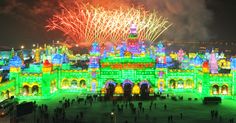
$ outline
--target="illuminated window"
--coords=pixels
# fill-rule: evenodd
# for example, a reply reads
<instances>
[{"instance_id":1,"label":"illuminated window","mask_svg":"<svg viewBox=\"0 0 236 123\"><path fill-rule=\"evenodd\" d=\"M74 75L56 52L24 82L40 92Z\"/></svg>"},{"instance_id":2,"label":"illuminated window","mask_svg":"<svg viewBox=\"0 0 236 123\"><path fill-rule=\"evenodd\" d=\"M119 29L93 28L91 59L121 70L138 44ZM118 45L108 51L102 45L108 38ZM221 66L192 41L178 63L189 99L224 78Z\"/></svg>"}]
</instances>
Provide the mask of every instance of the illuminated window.
<instances>
[{"instance_id":1,"label":"illuminated window","mask_svg":"<svg viewBox=\"0 0 236 123\"><path fill-rule=\"evenodd\" d=\"M71 83L71 88L78 88L78 84L77 80L72 80Z\"/></svg>"},{"instance_id":2,"label":"illuminated window","mask_svg":"<svg viewBox=\"0 0 236 123\"><path fill-rule=\"evenodd\" d=\"M185 88L193 88L194 83L193 80L189 79L187 79L185 84Z\"/></svg>"},{"instance_id":3,"label":"illuminated window","mask_svg":"<svg viewBox=\"0 0 236 123\"><path fill-rule=\"evenodd\" d=\"M68 88L69 87L69 83L68 79L64 79L62 82L62 88Z\"/></svg>"},{"instance_id":4,"label":"illuminated window","mask_svg":"<svg viewBox=\"0 0 236 123\"><path fill-rule=\"evenodd\" d=\"M181 89L184 88L184 82L181 78L179 81L178 79L178 83L177 87Z\"/></svg>"},{"instance_id":5,"label":"illuminated window","mask_svg":"<svg viewBox=\"0 0 236 123\"><path fill-rule=\"evenodd\" d=\"M221 93L224 95L227 95L228 93L228 86L227 85L223 85L221 89Z\"/></svg>"},{"instance_id":6,"label":"illuminated window","mask_svg":"<svg viewBox=\"0 0 236 123\"><path fill-rule=\"evenodd\" d=\"M29 93L29 86L28 85L24 85L23 88L23 95L28 95Z\"/></svg>"},{"instance_id":7,"label":"illuminated window","mask_svg":"<svg viewBox=\"0 0 236 123\"><path fill-rule=\"evenodd\" d=\"M38 85L34 85L32 88L32 95L37 95L39 91L39 89Z\"/></svg>"},{"instance_id":8,"label":"illuminated window","mask_svg":"<svg viewBox=\"0 0 236 123\"><path fill-rule=\"evenodd\" d=\"M213 85L212 88L212 94L216 95L219 94L219 86L217 85Z\"/></svg>"},{"instance_id":9,"label":"illuminated window","mask_svg":"<svg viewBox=\"0 0 236 123\"><path fill-rule=\"evenodd\" d=\"M86 81L84 80L80 80L80 87L84 88L86 85Z\"/></svg>"},{"instance_id":10,"label":"illuminated window","mask_svg":"<svg viewBox=\"0 0 236 123\"><path fill-rule=\"evenodd\" d=\"M170 82L170 87L174 89L176 88L176 81L173 79L171 79Z\"/></svg>"}]
</instances>

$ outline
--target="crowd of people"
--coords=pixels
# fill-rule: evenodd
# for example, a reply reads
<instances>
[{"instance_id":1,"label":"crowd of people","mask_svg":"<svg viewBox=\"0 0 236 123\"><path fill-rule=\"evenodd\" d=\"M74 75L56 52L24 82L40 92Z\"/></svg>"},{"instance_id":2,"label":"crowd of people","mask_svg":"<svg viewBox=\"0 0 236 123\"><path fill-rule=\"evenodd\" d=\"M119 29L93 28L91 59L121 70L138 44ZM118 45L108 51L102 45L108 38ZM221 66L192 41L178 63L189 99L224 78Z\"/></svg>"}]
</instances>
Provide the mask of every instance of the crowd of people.
<instances>
[{"instance_id":1,"label":"crowd of people","mask_svg":"<svg viewBox=\"0 0 236 123\"><path fill-rule=\"evenodd\" d=\"M169 115L166 115L166 122L168 123L179 122L186 120L184 112L179 112L179 115L174 114L173 115L171 110L168 105L169 104L159 104L158 101L154 100L138 101L124 100L120 100L118 101L113 99L109 100L102 100L100 96L94 95L90 96L80 97L78 96L74 98L73 99L64 97L60 100L58 102L57 106L53 109L49 110L50 107L46 104L36 105L34 114L36 118L34 122L39 123L88 123L89 119L83 115L88 115L83 111L85 110L80 110L79 107L78 108L78 112L74 113L67 110L72 106L85 106L90 107L88 110L93 110L93 105L97 103L103 103L107 104L111 103L111 109L110 111L112 114L107 113L106 116L107 116L107 120L103 120L102 122L104 123L108 122L109 123L140 123L143 121L145 121L149 123L157 123L158 121L158 117L151 114L151 112L155 112L155 110L163 111L164 112L168 112ZM218 110L211 110L210 112L211 118L209 118L209 121L212 120L216 121L220 123L224 123L222 122L227 120L223 118L220 114ZM131 118L122 118L122 114L126 113L130 113ZM230 117L229 122L230 123L234 123L234 119ZM96 119L94 123L101 123L97 120ZM73 117L70 116L72 115Z\"/></svg>"}]
</instances>

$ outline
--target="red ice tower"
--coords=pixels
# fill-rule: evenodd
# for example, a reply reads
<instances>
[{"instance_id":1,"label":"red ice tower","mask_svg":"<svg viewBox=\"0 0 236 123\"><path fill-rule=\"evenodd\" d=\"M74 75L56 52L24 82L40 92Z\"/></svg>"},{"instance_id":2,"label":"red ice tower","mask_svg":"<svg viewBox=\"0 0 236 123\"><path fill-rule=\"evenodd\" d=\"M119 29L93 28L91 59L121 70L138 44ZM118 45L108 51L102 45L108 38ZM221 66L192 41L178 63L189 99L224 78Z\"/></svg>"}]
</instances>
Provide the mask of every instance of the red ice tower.
<instances>
[{"instance_id":1,"label":"red ice tower","mask_svg":"<svg viewBox=\"0 0 236 123\"><path fill-rule=\"evenodd\" d=\"M129 38L128 36L127 45L127 50L133 54L139 54L140 53L139 46L140 48L137 34L137 28L135 24L131 24Z\"/></svg>"}]
</instances>

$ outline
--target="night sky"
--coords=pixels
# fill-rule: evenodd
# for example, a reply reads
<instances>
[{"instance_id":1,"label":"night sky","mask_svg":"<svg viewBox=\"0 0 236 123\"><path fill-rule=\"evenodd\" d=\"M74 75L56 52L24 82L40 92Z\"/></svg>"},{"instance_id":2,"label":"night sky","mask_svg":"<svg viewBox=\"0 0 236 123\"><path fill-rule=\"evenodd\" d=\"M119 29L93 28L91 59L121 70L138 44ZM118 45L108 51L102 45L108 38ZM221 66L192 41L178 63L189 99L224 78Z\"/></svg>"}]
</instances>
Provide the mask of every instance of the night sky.
<instances>
[{"instance_id":1,"label":"night sky","mask_svg":"<svg viewBox=\"0 0 236 123\"><path fill-rule=\"evenodd\" d=\"M44 26L47 24L47 20L52 16L54 12L58 10L58 4L55 2L58 0L50 0L51 3L47 2L41 2L45 0L37 0L36 2L33 0L0 0L0 47L1 49L14 47L18 48L23 45L30 47L34 43L38 42L42 44L45 43L49 43L53 40L63 40L64 37L63 34L58 31L47 32ZM206 7L211 13L211 18L206 28L207 28L209 32L208 34L210 38L205 40L215 40L236 42L236 35L235 31L236 27L236 0L205 0ZM193 4L188 6L194 6Z\"/></svg>"},{"instance_id":2,"label":"night sky","mask_svg":"<svg viewBox=\"0 0 236 123\"><path fill-rule=\"evenodd\" d=\"M236 1L234 0L206 0L208 1L207 4L208 8L213 12L213 20L210 27L209 28L213 35L215 35L215 37L213 39L225 41L229 41L236 42L236 30L235 32L236 26Z\"/></svg>"}]
</instances>

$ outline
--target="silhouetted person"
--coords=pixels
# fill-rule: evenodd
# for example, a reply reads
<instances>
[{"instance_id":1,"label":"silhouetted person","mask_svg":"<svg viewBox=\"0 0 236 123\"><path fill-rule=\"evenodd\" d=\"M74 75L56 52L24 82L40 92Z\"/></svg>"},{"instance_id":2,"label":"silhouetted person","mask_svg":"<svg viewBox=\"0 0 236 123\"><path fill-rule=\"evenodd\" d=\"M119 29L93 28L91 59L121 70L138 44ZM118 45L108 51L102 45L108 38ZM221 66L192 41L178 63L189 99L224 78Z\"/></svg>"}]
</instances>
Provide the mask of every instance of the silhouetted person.
<instances>
[{"instance_id":1,"label":"silhouetted person","mask_svg":"<svg viewBox=\"0 0 236 123\"><path fill-rule=\"evenodd\" d=\"M55 123L55 117L53 115L52 119L53 123Z\"/></svg>"},{"instance_id":2,"label":"silhouetted person","mask_svg":"<svg viewBox=\"0 0 236 123\"><path fill-rule=\"evenodd\" d=\"M215 118L219 117L218 116L218 111L215 111Z\"/></svg>"},{"instance_id":3,"label":"silhouetted person","mask_svg":"<svg viewBox=\"0 0 236 123\"><path fill-rule=\"evenodd\" d=\"M79 119L79 115L77 113L76 117L77 121Z\"/></svg>"},{"instance_id":4,"label":"silhouetted person","mask_svg":"<svg viewBox=\"0 0 236 123\"><path fill-rule=\"evenodd\" d=\"M142 102L139 102L138 105L140 112L142 108Z\"/></svg>"},{"instance_id":5,"label":"silhouetted person","mask_svg":"<svg viewBox=\"0 0 236 123\"><path fill-rule=\"evenodd\" d=\"M83 117L83 112L80 112L80 116L82 120Z\"/></svg>"},{"instance_id":6,"label":"silhouetted person","mask_svg":"<svg viewBox=\"0 0 236 123\"><path fill-rule=\"evenodd\" d=\"M37 118L37 123L39 123L39 118Z\"/></svg>"},{"instance_id":7,"label":"silhouetted person","mask_svg":"<svg viewBox=\"0 0 236 123\"><path fill-rule=\"evenodd\" d=\"M170 121L173 122L173 117L174 116L170 115Z\"/></svg>"},{"instance_id":8,"label":"silhouetted person","mask_svg":"<svg viewBox=\"0 0 236 123\"><path fill-rule=\"evenodd\" d=\"M234 118L231 118L229 122L232 123L234 123Z\"/></svg>"},{"instance_id":9,"label":"silhouetted person","mask_svg":"<svg viewBox=\"0 0 236 123\"><path fill-rule=\"evenodd\" d=\"M167 105L165 103L164 108L165 111L167 109Z\"/></svg>"},{"instance_id":10,"label":"silhouetted person","mask_svg":"<svg viewBox=\"0 0 236 123\"><path fill-rule=\"evenodd\" d=\"M63 122L65 119L65 111L63 111L62 116Z\"/></svg>"},{"instance_id":11,"label":"silhouetted person","mask_svg":"<svg viewBox=\"0 0 236 123\"><path fill-rule=\"evenodd\" d=\"M135 114L134 121L136 123L137 119L137 116Z\"/></svg>"},{"instance_id":12,"label":"silhouetted person","mask_svg":"<svg viewBox=\"0 0 236 123\"><path fill-rule=\"evenodd\" d=\"M180 119L183 119L183 113L180 113Z\"/></svg>"},{"instance_id":13,"label":"silhouetted person","mask_svg":"<svg viewBox=\"0 0 236 123\"><path fill-rule=\"evenodd\" d=\"M123 103L121 106L121 110L123 113Z\"/></svg>"},{"instance_id":14,"label":"silhouetted person","mask_svg":"<svg viewBox=\"0 0 236 123\"><path fill-rule=\"evenodd\" d=\"M211 119L215 118L214 117L214 110L211 110Z\"/></svg>"}]
</instances>

